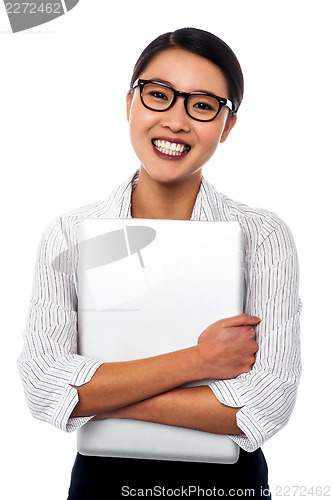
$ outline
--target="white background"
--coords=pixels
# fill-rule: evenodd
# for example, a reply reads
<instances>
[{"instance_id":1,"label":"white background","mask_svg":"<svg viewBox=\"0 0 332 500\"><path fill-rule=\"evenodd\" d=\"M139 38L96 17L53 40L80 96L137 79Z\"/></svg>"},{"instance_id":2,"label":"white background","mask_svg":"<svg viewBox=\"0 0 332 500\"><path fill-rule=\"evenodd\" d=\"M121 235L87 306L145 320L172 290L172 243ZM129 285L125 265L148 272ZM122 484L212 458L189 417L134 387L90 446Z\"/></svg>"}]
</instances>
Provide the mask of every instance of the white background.
<instances>
[{"instance_id":1,"label":"white background","mask_svg":"<svg viewBox=\"0 0 332 500\"><path fill-rule=\"evenodd\" d=\"M245 76L245 96L235 129L205 168L205 175L220 191L246 203L276 211L290 226L297 244L301 267L303 373L297 403L289 424L263 447L270 469L270 483L275 498L294 496L295 489L285 490L286 486L303 486L302 493L312 499L309 487L331 486L330 375L331 342L330 301L331 276L329 203L331 156L331 46L329 1L282 0L274 1L220 0L188 3L171 0L159 3L154 1L118 2L81 0L77 7L64 16L42 26L13 35L2 4L0 8L0 43L1 65L0 92L1 238L1 259L3 263L1 286L2 364L1 456L5 459L2 484L3 498L65 499L75 452L75 435L65 433L30 417L16 367L16 359L22 347L21 333L24 327L31 288L36 251L42 232L52 219L64 212L105 197L139 166L130 145L125 114L125 98L134 64L143 48L159 34L186 26L194 26L214 32L230 45L240 60Z\"/></svg>"}]
</instances>

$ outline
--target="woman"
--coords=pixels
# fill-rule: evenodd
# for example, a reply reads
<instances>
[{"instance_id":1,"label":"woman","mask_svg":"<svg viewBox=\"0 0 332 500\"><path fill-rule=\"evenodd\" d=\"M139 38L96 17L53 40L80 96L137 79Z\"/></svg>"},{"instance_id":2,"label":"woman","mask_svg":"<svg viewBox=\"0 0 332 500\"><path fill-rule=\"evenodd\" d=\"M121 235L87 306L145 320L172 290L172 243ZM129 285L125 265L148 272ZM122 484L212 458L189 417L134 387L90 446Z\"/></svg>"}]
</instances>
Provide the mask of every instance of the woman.
<instances>
[{"instance_id":1,"label":"woman","mask_svg":"<svg viewBox=\"0 0 332 500\"><path fill-rule=\"evenodd\" d=\"M47 421L66 431L75 430L89 420L116 417L151 421L229 435L242 447L237 464L229 465L149 461L77 456L72 475L69 499L95 498L140 495L138 488L152 488L157 485L172 489L174 495L202 496L203 489L236 496L269 497L267 467L260 446L287 423L294 404L300 372L299 343L299 317L301 306L298 296L298 276L296 251L292 237L285 223L271 212L251 208L218 193L202 175L202 168L235 125L243 93L242 71L234 54L226 44L209 32L188 28L161 35L144 50L136 64L127 98L127 114L132 145L141 164L141 168L105 200L68 213L52 222L44 234L37 261L36 277L25 336L25 348L19 360L20 369L31 411L36 417ZM78 221L90 217L147 218L201 220L238 220L245 234L246 289L245 314L231 318L222 318L201 333L197 346L161 356L133 362L103 363L77 355L76 230ZM177 389L186 382L205 378L219 379L208 386ZM64 256L58 271L52 264L59 255ZM201 492L185 489L194 484L202 488Z\"/></svg>"}]
</instances>

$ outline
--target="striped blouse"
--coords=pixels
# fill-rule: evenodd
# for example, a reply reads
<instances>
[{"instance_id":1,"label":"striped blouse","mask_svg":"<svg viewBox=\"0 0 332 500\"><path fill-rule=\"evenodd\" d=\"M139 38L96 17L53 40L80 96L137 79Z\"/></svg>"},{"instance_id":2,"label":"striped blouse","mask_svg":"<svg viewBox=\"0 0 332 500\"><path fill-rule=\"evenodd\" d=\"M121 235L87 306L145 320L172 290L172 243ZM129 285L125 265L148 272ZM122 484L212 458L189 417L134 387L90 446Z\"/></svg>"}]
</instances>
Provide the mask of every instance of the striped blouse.
<instances>
[{"instance_id":1,"label":"striped blouse","mask_svg":"<svg viewBox=\"0 0 332 500\"><path fill-rule=\"evenodd\" d=\"M242 407L237 413L237 423L243 434L229 436L245 451L254 451L286 424L294 406L301 370L299 328L299 317L302 306L298 294L298 260L292 235L286 224L274 213L260 209L255 209L235 201L220 193L203 177L190 220L225 221L239 221L245 236L245 298L244 313L260 317L261 321L256 327L256 340L259 345L255 363L252 370L233 379L213 382L209 385L217 399L223 404L234 407ZM83 218L131 218L131 194L137 183L139 175L138 169L130 178L103 200L66 213L52 221L45 230L39 245L32 294L24 333L24 346L18 364L29 408L34 417L48 422L65 431L75 431L93 417L69 417L78 401L78 393L71 385L79 386L90 381L95 372L103 362L77 354L77 225ZM52 263L60 258L62 262L55 267Z\"/></svg>"}]
</instances>

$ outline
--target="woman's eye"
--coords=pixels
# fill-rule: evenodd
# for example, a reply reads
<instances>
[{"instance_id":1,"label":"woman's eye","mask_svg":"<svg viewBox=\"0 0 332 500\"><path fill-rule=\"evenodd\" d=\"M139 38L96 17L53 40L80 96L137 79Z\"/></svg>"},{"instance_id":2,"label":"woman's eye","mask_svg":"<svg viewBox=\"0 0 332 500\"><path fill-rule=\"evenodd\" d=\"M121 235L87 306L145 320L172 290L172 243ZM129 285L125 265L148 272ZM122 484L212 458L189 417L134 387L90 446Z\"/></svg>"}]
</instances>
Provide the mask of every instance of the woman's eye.
<instances>
[{"instance_id":1,"label":"woman's eye","mask_svg":"<svg viewBox=\"0 0 332 500\"><path fill-rule=\"evenodd\" d=\"M156 99L168 100L166 99L168 99L166 95L161 92L151 92L150 95Z\"/></svg>"},{"instance_id":2,"label":"woman's eye","mask_svg":"<svg viewBox=\"0 0 332 500\"><path fill-rule=\"evenodd\" d=\"M200 102L199 102L195 104L195 108L196 108L203 111L209 111L213 109L211 106L206 103Z\"/></svg>"}]
</instances>

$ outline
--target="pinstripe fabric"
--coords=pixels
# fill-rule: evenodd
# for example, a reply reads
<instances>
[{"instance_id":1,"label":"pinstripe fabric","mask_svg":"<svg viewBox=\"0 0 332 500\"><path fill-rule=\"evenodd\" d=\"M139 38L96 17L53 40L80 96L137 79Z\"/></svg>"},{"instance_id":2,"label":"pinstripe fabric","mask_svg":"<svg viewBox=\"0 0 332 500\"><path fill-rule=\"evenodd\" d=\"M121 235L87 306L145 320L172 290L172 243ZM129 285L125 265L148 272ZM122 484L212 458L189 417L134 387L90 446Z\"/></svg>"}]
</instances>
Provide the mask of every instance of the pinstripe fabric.
<instances>
[{"instance_id":1,"label":"pinstripe fabric","mask_svg":"<svg viewBox=\"0 0 332 500\"><path fill-rule=\"evenodd\" d=\"M301 371L299 332L299 317L302 306L298 294L298 266L296 250L292 236L286 224L275 214L265 210L251 208L217 192L207 180L203 177L192 215L191 220L236 220L241 224L245 237L245 296L244 311L249 314L259 316L262 320L256 328L256 338L260 347L253 370L234 379L214 382L210 386L217 399L228 406L242 407L237 414L238 425L244 434L231 436L246 451L254 451L287 423L294 405ZM138 182L139 169L105 200L79 208L53 220L45 230L39 245L32 294L24 336L24 347L18 363L28 404L32 415L66 431L76 430L92 417L69 418L78 400L77 392L70 384L79 386L90 381L101 362L77 355L77 228L80 221L86 217L117 218L131 218L131 193Z\"/></svg>"}]
</instances>

